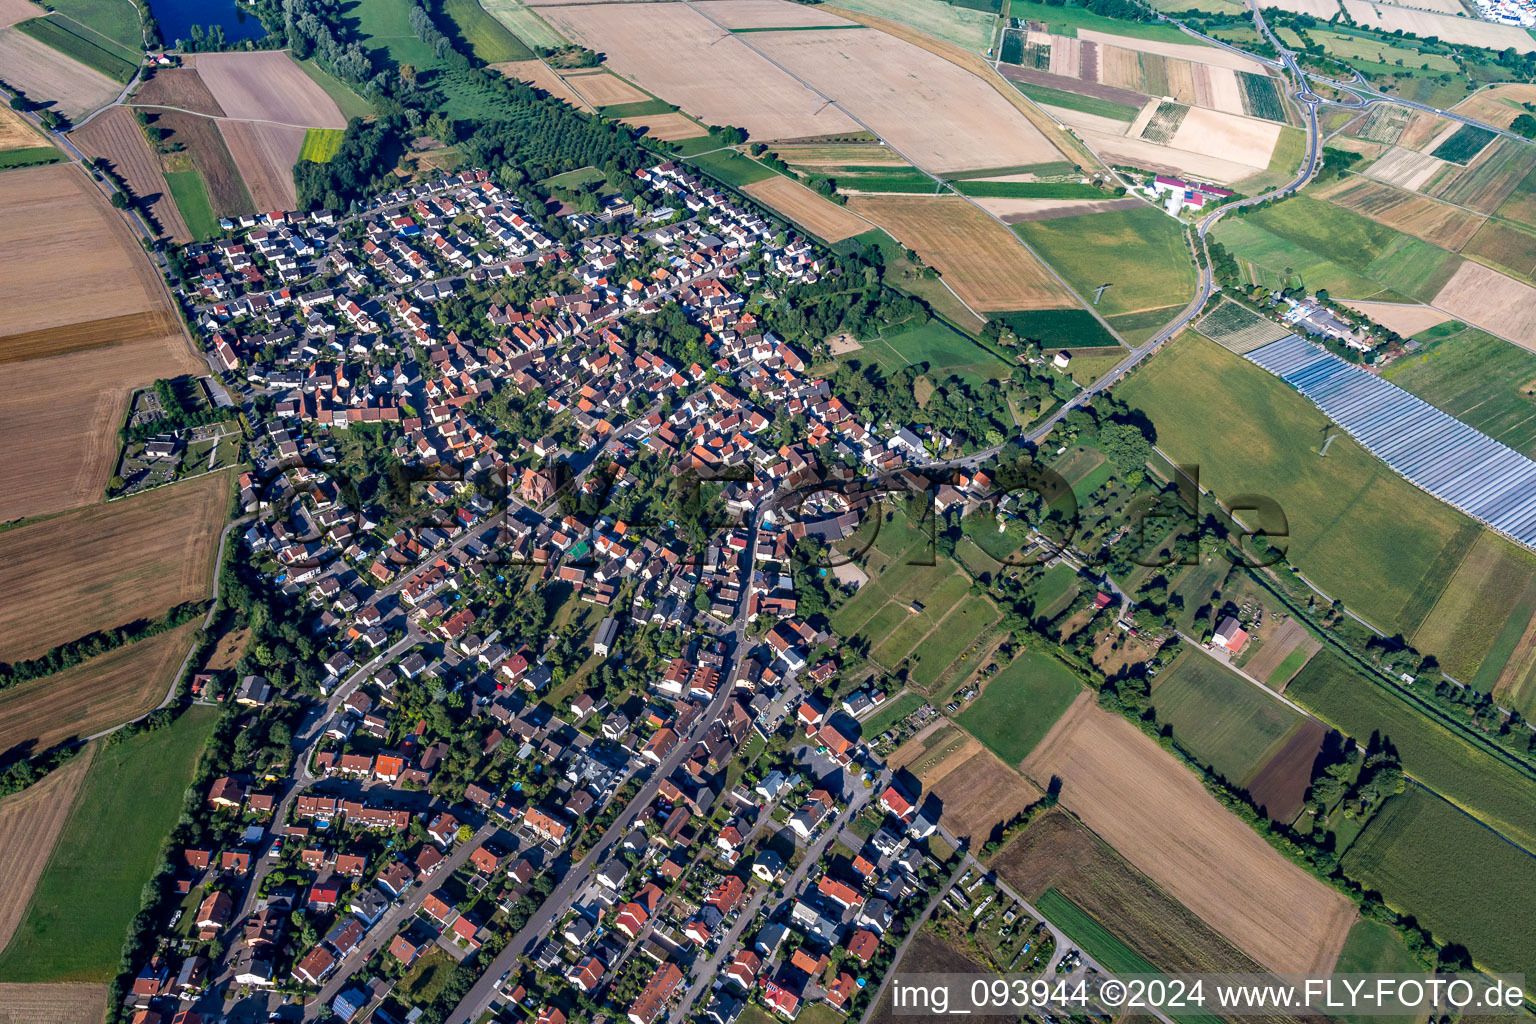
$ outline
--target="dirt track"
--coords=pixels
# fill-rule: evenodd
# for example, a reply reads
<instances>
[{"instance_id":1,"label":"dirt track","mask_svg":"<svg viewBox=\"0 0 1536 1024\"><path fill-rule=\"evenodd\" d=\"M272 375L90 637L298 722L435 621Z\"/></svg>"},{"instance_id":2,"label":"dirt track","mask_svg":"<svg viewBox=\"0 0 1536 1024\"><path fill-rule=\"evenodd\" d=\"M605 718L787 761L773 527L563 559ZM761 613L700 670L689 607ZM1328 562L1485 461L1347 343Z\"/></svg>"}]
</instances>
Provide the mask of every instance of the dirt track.
<instances>
[{"instance_id":1,"label":"dirt track","mask_svg":"<svg viewBox=\"0 0 1536 1024\"><path fill-rule=\"evenodd\" d=\"M1024 773L1042 785L1054 775L1063 778L1062 803L1137 868L1251 956L1274 970L1295 973L1331 970L1355 917L1355 909L1346 899L1280 856L1259 836L1210 796L1192 772L1127 721L1101 709L1085 695L1070 709L1025 762Z\"/></svg>"}]
</instances>

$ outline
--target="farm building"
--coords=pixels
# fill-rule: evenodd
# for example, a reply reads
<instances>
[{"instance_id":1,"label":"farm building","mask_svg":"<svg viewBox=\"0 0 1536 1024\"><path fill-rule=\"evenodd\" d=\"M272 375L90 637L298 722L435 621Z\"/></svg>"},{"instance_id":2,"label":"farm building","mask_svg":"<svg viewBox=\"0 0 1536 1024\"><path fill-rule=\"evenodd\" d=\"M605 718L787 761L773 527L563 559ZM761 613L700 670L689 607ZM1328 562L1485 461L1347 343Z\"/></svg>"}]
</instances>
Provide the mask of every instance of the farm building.
<instances>
[{"instance_id":1,"label":"farm building","mask_svg":"<svg viewBox=\"0 0 1536 1024\"><path fill-rule=\"evenodd\" d=\"M1213 636L1213 643L1222 647L1233 653L1239 652L1248 639L1248 633L1242 628L1234 617L1227 615L1217 627Z\"/></svg>"}]
</instances>

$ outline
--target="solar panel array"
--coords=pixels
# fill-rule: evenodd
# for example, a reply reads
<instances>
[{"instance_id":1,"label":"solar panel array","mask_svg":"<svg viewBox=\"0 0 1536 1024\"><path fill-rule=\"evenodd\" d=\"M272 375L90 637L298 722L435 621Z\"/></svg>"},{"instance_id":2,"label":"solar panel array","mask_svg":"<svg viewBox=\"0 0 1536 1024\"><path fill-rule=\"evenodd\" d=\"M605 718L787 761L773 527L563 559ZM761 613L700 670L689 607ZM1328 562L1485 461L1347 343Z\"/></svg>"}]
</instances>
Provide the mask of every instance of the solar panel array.
<instances>
[{"instance_id":1,"label":"solar panel array","mask_svg":"<svg viewBox=\"0 0 1536 1024\"><path fill-rule=\"evenodd\" d=\"M1369 373L1294 334L1248 353L1246 358L1290 383L1367 449L1415 485L1529 548L1536 548L1536 463L1404 390Z\"/></svg>"}]
</instances>

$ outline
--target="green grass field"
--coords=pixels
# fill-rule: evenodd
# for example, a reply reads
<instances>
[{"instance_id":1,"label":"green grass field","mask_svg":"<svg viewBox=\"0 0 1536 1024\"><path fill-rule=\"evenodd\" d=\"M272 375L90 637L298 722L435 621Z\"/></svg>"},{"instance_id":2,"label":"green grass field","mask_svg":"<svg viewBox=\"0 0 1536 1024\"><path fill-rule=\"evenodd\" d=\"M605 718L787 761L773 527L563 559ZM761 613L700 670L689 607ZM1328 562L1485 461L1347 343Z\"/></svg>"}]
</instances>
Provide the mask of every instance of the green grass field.
<instances>
[{"instance_id":1,"label":"green grass field","mask_svg":"<svg viewBox=\"0 0 1536 1024\"><path fill-rule=\"evenodd\" d=\"M1101 16L1076 6L1057 6L1026 0L1011 0L1008 13L1011 18L1045 22L1053 33L1075 36L1077 29L1082 28L1136 38L1172 43L1192 44L1196 41L1171 25L1133 22Z\"/></svg>"},{"instance_id":2,"label":"green grass field","mask_svg":"<svg viewBox=\"0 0 1536 1024\"><path fill-rule=\"evenodd\" d=\"M995 14L959 6L939 0L846 0L841 5L849 9L900 22L927 34L976 52L984 53L991 45L997 19Z\"/></svg>"},{"instance_id":3,"label":"green grass field","mask_svg":"<svg viewBox=\"0 0 1536 1024\"><path fill-rule=\"evenodd\" d=\"M12 150L0 151L0 169L7 169L55 163L63 159L62 153L53 146L40 146Z\"/></svg>"},{"instance_id":4,"label":"green grass field","mask_svg":"<svg viewBox=\"0 0 1536 1024\"><path fill-rule=\"evenodd\" d=\"M1016 224L1012 228L1081 294L1090 294L1102 284L1110 284L1098 304L1098 312L1105 316L1181 304L1194 295L1196 280L1195 269L1180 225L1161 211L1151 206Z\"/></svg>"},{"instance_id":5,"label":"green grass field","mask_svg":"<svg viewBox=\"0 0 1536 1024\"><path fill-rule=\"evenodd\" d=\"M1013 82L1014 86L1022 93L1039 104L1073 110L1126 122L1134 122L1139 109L1130 106L1095 97L1023 82Z\"/></svg>"},{"instance_id":6,"label":"green grass field","mask_svg":"<svg viewBox=\"0 0 1536 1024\"><path fill-rule=\"evenodd\" d=\"M1312 291L1327 289L1333 297L1370 298L1386 301L1410 301L1409 297L1396 294L1359 274L1321 257L1305 248L1264 229L1254 219L1240 220L1228 218L1218 224L1215 236L1236 258L1250 264L1255 282L1276 290L1300 284Z\"/></svg>"},{"instance_id":7,"label":"green grass field","mask_svg":"<svg viewBox=\"0 0 1536 1024\"><path fill-rule=\"evenodd\" d=\"M1327 417L1282 381L1203 337L1186 333L1117 387L1122 400L1145 411L1155 424L1159 446L1174 460L1199 467L1201 484L1225 501L1243 494L1265 494L1279 504L1288 521L1290 560L1324 590L1388 632L1412 633L1444 587L1475 535L1461 536L1470 520L1409 484L1344 435L1335 439L1325 460L1317 455Z\"/></svg>"},{"instance_id":8,"label":"green grass field","mask_svg":"<svg viewBox=\"0 0 1536 1024\"><path fill-rule=\"evenodd\" d=\"M965 653L967 648L989 627L997 621L999 614L990 600L980 596L968 596L941 621L932 635L909 654L910 677L920 686L931 688L945 670Z\"/></svg>"},{"instance_id":9,"label":"green grass field","mask_svg":"<svg viewBox=\"0 0 1536 1024\"><path fill-rule=\"evenodd\" d=\"M679 109L665 100L654 98L627 103L604 106L598 109L603 116L614 119L664 114L674 112Z\"/></svg>"},{"instance_id":10,"label":"green grass field","mask_svg":"<svg viewBox=\"0 0 1536 1024\"><path fill-rule=\"evenodd\" d=\"M118 50L112 43L86 28L55 17L40 17L21 22L16 28L71 58L121 83L127 83L133 76L137 65L121 56Z\"/></svg>"},{"instance_id":11,"label":"green grass field","mask_svg":"<svg viewBox=\"0 0 1536 1024\"><path fill-rule=\"evenodd\" d=\"M1333 969L1334 973L1389 974L1406 974L1423 972L1425 965L1409 951L1398 932L1388 925L1366 918L1360 918L1352 927ZM1340 1014L1330 1015L1346 1024L1373 1024L1384 1019L1379 1016L1364 1014Z\"/></svg>"},{"instance_id":12,"label":"green grass field","mask_svg":"<svg viewBox=\"0 0 1536 1024\"><path fill-rule=\"evenodd\" d=\"M511 32L507 26L487 12L477 0L442 0L442 9L452 20L470 46L475 56L489 63L530 59L535 55L523 41Z\"/></svg>"},{"instance_id":13,"label":"green grass field","mask_svg":"<svg viewBox=\"0 0 1536 1024\"><path fill-rule=\"evenodd\" d=\"M1120 348L1119 343L1090 312L1082 309L1057 309L1053 310L1030 310L992 314L992 318L1000 320L1021 338L1039 342L1043 348L1064 348L1073 350L1097 347Z\"/></svg>"},{"instance_id":14,"label":"green grass field","mask_svg":"<svg viewBox=\"0 0 1536 1024\"><path fill-rule=\"evenodd\" d=\"M555 188L568 189L576 189L603 181L605 176L601 170L588 166L561 173L543 180L542 184Z\"/></svg>"},{"instance_id":15,"label":"green grass field","mask_svg":"<svg viewBox=\"0 0 1536 1024\"><path fill-rule=\"evenodd\" d=\"M984 688L981 694L957 717L957 722L1008 764L1017 765L1031 752L1083 689L1077 677L1066 667L1047 655L1025 652L996 675Z\"/></svg>"},{"instance_id":16,"label":"green grass field","mask_svg":"<svg viewBox=\"0 0 1536 1024\"><path fill-rule=\"evenodd\" d=\"M416 35L409 22L410 0L360 0L344 9L341 19L360 39L362 46L379 62L392 66L410 64L421 70L435 69L441 64L434 51Z\"/></svg>"},{"instance_id":17,"label":"green grass field","mask_svg":"<svg viewBox=\"0 0 1536 1024\"><path fill-rule=\"evenodd\" d=\"M773 176L775 171L733 150L720 150L706 153L687 159L690 163L701 171L714 177L728 185L738 188Z\"/></svg>"},{"instance_id":18,"label":"green grass field","mask_svg":"<svg viewBox=\"0 0 1536 1024\"><path fill-rule=\"evenodd\" d=\"M1415 787L1389 801L1360 835L1343 859L1345 873L1380 892L1388 905L1417 918L1440 941L1466 944L1479 966L1493 971L1536 972L1536 931L1528 926L1536 915L1536 859L1529 851L1516 847L1440 799Z\"/></svg>"},{"instance_id":19,"label":"green grass field","mask_svg":"<svg viewBox=\"0 0 1536 1024\"><path fill-rule=\"evenodd\" d=\"M1177 305L1109 316L1107 319L1110 326L1122 336L1129 345L1138 346L1162 330L1184 310L1185 306Z\"/></svg>"},{"instance_id":20,"label":"green grass field","mask_svg":"<svg viewBox=\"0 0 1536 1024\"><path fill-rule=\"evenodd\" d=\"M166 838L182 813L183 794L191 781L195 764L219 716L215 708L193 707L167 728L138 735L118 745L99 748L19 926L0 958L0 982L106 982L116 973L128 926L140 906L141 891L159 860Z\"/></svg>"},{"instance_id":21,"label":"green grass field","mask_svg":"<svg viewBox=\"0 0 1536 1024\"><path fill-rule=\"evenodd\" d=\"M1050 888L1036 902L1036 906L1073 941L1109 971L1118 974L1155 974L1157 969L1084 911L1056 890Z\"/></svg>"},{"instance_id":22,"label":"green grass field","mask_svg":"<svg viewBox=\"0 0 1536 1024\"><path fill-rule=\"evenodd\" d=\"M106 37L129 57L144 52L144 44L140 18L135 5L129 0L49 0L49 7L95 33Z\"/></svg>"},{"instance_id":23,"label":"green grass field","mask_svg":"<svg viewBox=\"0 0 1536 1024\"><path fill-rule=\"evenodd\" d=\"M344 130L309 128L306 133L299 156L303 160L321 163L329 162L339 150L345 134Z\"/></svg>"},{"instance_id":24,"label":"green grass field","mask_svg":"<svg viewBox=\"0 0 1536 1024\"><path fill-rule=\"evenodd\" d=\"M1398 750L1405 771L1418 780L1524 846L1536 846L1536 787L1527 776L1466 742L1372 680L1358 674L1327 648L1317 653L1286 689L1286 696L1341 731L1363 743L1376 731L1389 738Z\"/></svg>"},{"instance_id":25,"label":"green grass field","mask_svg":"<svg viewBox=\"0 0 1536 1024\"><path fill-rule=\"evenodd\" d=\"M1452 336L1428 343L1389 364L1382 376L1497 440L1528 455L1536 455L1536 399L1525 390L1536 380L1536 354L1472 328Z\"/></svg>"},{"instance_id":26,"label":"green grass field","mask_svg":"<svg viewBox=\"0 0 1536 1024\"><path fill-rule=\"evenodd\" d=\"M1070 603L1083 585L1077 572L1067 565L1059 563L1044 570L1032 584L1028 592L1038 615L1052 615L1058 613Z\"/></svg>"},{"instance_id":27,"label":"green grass field","mask_svg":"<svg viewBox=\"0 0 1536 1024\"><path fill-rule=\"evenodd\" d=\"M337 104L343 115L350 119L354 117L365 117L373 113L373 108L365 99L345 84L321 68L313 59L297 62L308 77L321 87Z\"/></svg>"},{"instance_id":28,"label":"green grass field","mask_svg":"<svg viewBox=\"0 0 1536 1024\"><path fill-rule=\"evenodd\" d=\"M1158 676L1152 699L1160 723L1171 725L1174 739L1198 759L1238 787L1245 786L1301 722L1301 716L1203 652L1192 649L1185 652Z\"/></svg>"},{"instance_id":29,"label":"green grass field","mask_svg":"<svg viewBox=\"0 0 1536 1024\"><path fill-rule=\"evenodd\" d=\"M886 706L861 722L862 734L871 738L877 736L914 711L924 703L924 697L915 693L907 693L888 702Z\"/></svg>"},{"instance_id":30,"label":"green grass field","mask_svg":"<svg viewBox=\"0 0 1536 1024\"><path fill-rule=\"evenodd\" d=\"M165 177L173 199L194 238L200 241L206 240L220 233L218 220L213 211L201 173L194 168L184 171L167 173Z\"/></svg>"},{"instance_id":31,"label":"green grass field","mask_svg":"<svg viewBox=\"0 0 1536 1024\"><path fill-rule=\"evenodd\" d=\"M525 6L518 0L481 0L483 8L521 40L532 47L560 47L569 41L532 9Z\"/></svg>"},{"instance_id":32,"label":"green grass field","mask_svg":"<svg viewBox=\"0 0 1536 1024\"><path fill-rule=\"evenodd\" d=\"M1067 199L1102 199L1106 195L1095 186L1068 182L1034 182L967 180L956 183L955 188L964 195L981 197L1044 198Z\"/></svg>"},{"instance_id":33,"label":"green grass field","mask_svg":"<svg viewBox=\"0 0 1536 1024\"><path fill-rule=\"evenodd\" d=\"M1011 374L1011 368L998 357L969 338L953 330L941 321L931 319L923 325L884 332L877 338L864 342L861 350L850 354L849 358L873 357L890 372L908 365L926 364L930 372L941 378L954 374L976 385L1000 379Z\"/></svg>"}]
</instances>

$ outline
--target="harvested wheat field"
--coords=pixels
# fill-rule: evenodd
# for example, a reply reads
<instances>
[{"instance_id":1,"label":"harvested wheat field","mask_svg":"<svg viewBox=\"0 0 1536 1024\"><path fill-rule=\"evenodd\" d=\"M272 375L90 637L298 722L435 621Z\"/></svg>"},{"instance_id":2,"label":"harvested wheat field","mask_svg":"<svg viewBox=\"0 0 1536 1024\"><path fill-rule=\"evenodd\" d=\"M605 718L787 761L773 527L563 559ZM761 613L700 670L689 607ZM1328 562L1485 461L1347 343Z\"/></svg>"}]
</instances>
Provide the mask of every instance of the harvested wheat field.
<instances>
[{"instance_id":1,"label":"harvested wheat field","mask_svg":"<svg viewBox=\"0 0 1536 1024\"><path fill-rule=\"evenodd\" d=\"M1450 109L1459 114L1506 130L1514 118L1525 111L1522 103L1536 103L1536 84L1524 83L1505 83L1483 89Z\"/></svg>"},{"instance_id":2,"label":"harvested wheat field","mask_svg":"<svg viewBox=\"0 0 1536 1024\"><path fill-rule=\"evenodd\" d=\"M698 137L707 134L706 130L685 115L675 112L663 114L636 116L622 119L622 123L641 131L648 137L663 141L674 141Z\"/></svg>"},{"instance_id":3,"label":"harvested wheat field","mask_svg":"<svg viewBox=\"0 0 1536 1024\"><path fill-rule=\"evenodd\" d=\"M0 191L0 219L8 229L0 235L0 337L122 314L168 309L168 301L152 268L125 223L78 169L65 164L14 170L6 174L6 188ZM67 301L61 301L59 283L69 281Z\"/></svg>"},{"instance_id":4,"label":"harvested wheat field","mask_svg":"<svg viewBox=\"0 0 1536 1024\"><path fill-rule=\"evenodd\" d=\"M8 483L0 493L0 522L58 511L100 500L115 467L118 451L118 433L132 388L188 372L206 371L206 365L194 361L178 331L175 336L8 364L0 375L0 406L6 410L5 430L0 431L0 473Z\"/></svg>"},{"instance_id":5,"label":"harvested wheat field","mask_svg":"<svg viewBox=\"0 0 1536 1024\"><path fill-rule=\"evenodd\" d=\"M51 142L34 128L18 113L10 109L9 105L0 105L0 151L50 146Z\"/></svg>"},{"instance_id":6,"label":"harvested wheat field","mask_svg":"<svg viewBox=\"0 0 1536 1024\"><path fill-rule=\"evenodd\" d=\"M47 11L30 0L0 0L0 28L4 28L29 19L45 15Z\"/></svg>"},{"instance_id":7,"label":"harvested wheat field","mask_svg":"<svg viewBox=\"0 0 1536 1024\"><path fill-rule=\"evenodd\" d=\"M853 30L753 33L753 42L768 56L836 101L917 166L933 171L955 171L1034 164L1061 160L1062 153L1035 125L985 81L940 56L884 32Z\"/></svg>"},{"instance_id":8,"label":"harvested wheat field","mask_svg":"<svg viewBox=\"0 0 1536 1024\"><path fill-rule=\"evenodd\" d=\"M1168 143L1169 148L1193 154L1220 152L1225 159L1259 170L1267 168L1283 126L1278 123L1197 107L1190 107Z\"/></svg>"},{"instance_id":9,"label":"harvested wheat field","mask_svg":"<svg viewBox=\"0 0 1536 1024\"><path fill-rule=\"evenodd\" d=\"M1410 191L1417 191L1449 165L1430 155L1394 145L1379 159L1361 172L1371 178Z\"/></svg>"},{"instance_id":10,"label":"harvested wheat field","mask_svg":"<svg viewBox=\"0 0 1536 1024\"><path fill-rule=\"evenodd\" d=\"M573 73L564 76L568 85L577 91L593 105L600 107L650 101L652 97L617 76L604 71Z\"/></svg>"},{"instance_id":11,"label":"harvested wheat field","mask_svg":"<svg viewBox=\"0 0 1536 1024\"><path fill-rule=\"evenodd\" d=\"M756 28L797 28L814 26L847 25L845 20L791 0L699 0L695 6L713 20L729 29Z\"/></svg>"},{"instance_id":12,"label":"harvested wheat field","mask_svg":"<svg viewBox=\"0 0 1536 1024\"><path fill-rule=\"evenodd\" d=\"M857 124L747 46L740 37L728 34L696 11L681 3L600 3L541 7L539 12L572 41L606 54L606 61L615 71L708 124L729 124L743 127L756 141L847 134L861 131Z\"/></svg>"},{"instance_id":13,"label":"harvested wheat field","mask_svg":"<svg viewBox=\"0 0 1536 1024\"><path fill-rule=\"evenodd\" d=\"M1256 61L1225 49L1197 44L1169 43L1112 34L1080 27L1077 34L1080 40L1121 47L1143 53L1200 63L1263 75L1267 73L1264 66Z\"/></svg>"},{"instance_id":14,"label":"harvested wheat field","mask_svg":"<svg viewBox=\"0 0 1536 1024\"><path fill-rule=\"evenodd\" d=\"M771 207L828 243L834 243L869 230L872 225L847 209L823 197L800 183L782 175L775 175L767 179L744 186L743 191L753 198Z\"/></svg>"},{"instance_id":15,"label":"harvested wheat field","mask_svg":"<svg viewBox=\"0 0 1536 1024\"><path fill-rule=\"evenodd\" d=\"M1467 259L1434 298L1433 304L1456 317L1532 351L1536 351L1536 289L1476 262Z\"/></svg>"},{"instance_id":16,"label":"harvested wheat field","mask_svg":"<svg viewBox=\"0 0 1536 1024\"><path fill-rule=\"evenodd\" d=\"M219 535L229 503L230 475L223 471L106 504L89 506L0 533L0 585L9 598L0 611L0 659L11 661L34 656L58 644L96 630L113 628L135 619L159 615L176 604L205 598L211 593L213 564Z\"/></svg>"},{"instance_id":17,"label":"harvested wheat field","mask_svg":"<svg viewBox=\"0 0 1536 1024\"><path fill-rule=\"evenodd\" d=\"M1406 338L1452 319L1447 313L1425 305L1345 300L1344 304Z\"/></svg>"},{"instance_id":18,"label":"harvested wheat field","mask_svg":"<svg viewBox=\"0 0 1536 1024\"><path fill-rule=\"evenodd\" d=\"M71 134L72 142L89 156L107 159L135 196L149 203L150 212L164 234L177 243L192 242L192 236L169 191L157 157L151 149L129 108L120 106L108 109Z\"/></svg>"},{"instance_id":19,"label":"harvested wheat field","mask_svg":"<svg viewBox=\"0 0 1536 1024\"><path fill-rule=\"evenodd\" d=\"M848 209L883 227L942 274L944 281L974 310L1006 310L1073 307L1076 303L1069 291L1037 261L1007 228L958 196L858 196L849 199Z\"/></svg>"},{"instance_id":20,"label":"harvested wheat field","mask_svg":"<svg viewBox=\"0 0 1536 1024\"><path fill-rule=\"evenodd\" d=\"M99 984L7 984L0 984L0 1024L100 1024L106 1017L107 986Z\"/></svg>"},{"instance_id":21,"label":"harvested wheat field","mask_svg":"<svg viewBox=\"0 0 1536 1024\"><path fill-rule=\"evenodd\" d=\"M1398 30L1421 37L1434 36L1445 42L1501 50L1512 47L1522 54L1536 50L1536 40L1520 28L1464 17L1457 17L1360 0L1342 0L1346 12L1360 26L1390 33Z\"/></svg>"},{"instance_id":22,"label":"harvested wheat field","mask_svg":"<svg viewBox=\"0 0 1536 1024\"><path fill-rule=\"evenodd\" d=\"M92 759L93 749L89 747L38 783L0 801L0 950L8 944L28 905L34 888L72 805L77 790ZM8 986L0 985L0 1020L5 1020L6 1004L3 993Z\"/></svg>"},{"instance_id":23,"label":"harvested wheat field","mask_svg":"<svg viewBox=\"0 0 1536 1024\"><path fill-rule=\"evenodd\" d=\"M0 75L8 85L22 90L34 102L53 101L57 110L74 120L113 101L121 91L121 86L106 76L68 57L14 28L2 28L0 34Z\"/></svg>"},{"instance_id":24,"label":"harvested wheat field","mask_svg":"<svg viewBox=\"0 0 1536 1024\"><path fill-rule=\"evenodd\" d=\"M1100 200L1025 199L1001 197L979 197L974 200L987 211L994 214L1009 224L1076 216L1131 208L1143 205L1142 201L1131 197Z\"/></svg>"},{"instance_id":25,"label":"harvested wheat field","mask_svg":"<svg viewBox=\"0 0 1536 1024\"><path fill-rule=\"evenodd\" d=\"M79 739L138 718L157 707L170 691L181 663L191 647L192 633L199 627L200 620L124 646L56 674L17 685L0 692L0 764L27 751L36 753L70 739Z\"/></svg>"},{"instance_id":26,"label":"harvested wheat field","mask_svg":"<svg viewBox=\"0 0 1536 1024\"><path fill-rule=\"evenodd\" d=\"M1331 970L1356 914L1348 900L1279 855L1262 838L1210 796L1193 773L1128 721L1101 709L1085 694L1075 703L1024 763L1024 773L1042 785L1055 774L1064 782L1060 801L1131 863L1248 954L1275 971L1300 973Z\"/></svg>"},{"instance_id":27,"label":"harvested wheat field","mask_svg":"<svg viewBox=\"0 0 1536 1024\"><path fill-rule=\"evenodd\" d=\"M788 145L775 147L774 153L789 164L800 166L873 166L910 167L908 163L886 146L876 143L853 143L849 144L820 144Z\"/></svg>"},{"instance_id":28,"label":"harvested wheat field","mask_svg":"<svg viewBox=\"0 0 1536 1024\"><path fill-rule=\"evenodd\" d=\"M226 120L219 123L220 132L258 211L293 210L298 204L292 169L299 159L306 133L304 128L240 121Z\"/></svg>"},{"instance_id":29,"label":"harvested wheat field","mask_svg":"<svg viewBox=\"0 0 1536 1024\"><path fill-rule=\"evenodd\" d=\"M158 69L135 90L131 101L136 105L163 105L214 116L223 117L224 112L194 67Z\"/></svg>"},{"instance_id":30,"label":"harvested wheat field","mask_svg":"<svg viewBox=\"0 0 1536 1024\"><path fill-rule=\"evenodd\" d=\"M1485 217L1416 193L1399 189L1382 182L1349 175L1316 194L1338 206L1360 213L1367 218L1454 252L1459 252L1485 222Z\"/></svg>"},{"instance_id":31,"label":"harvested wheat field","mask_svg":"<svg viewBox=\"0 0 1536 1024\"><path fill-rule=\"evenodd\" d=\"M1206 152L1185 151L1143 140L1080 127L1079 132L1085 142L1110 163L1131 165L1161 173L1191 176L1217 184L1232 184L1252 175L1255 169L1254 165L1210 155Z\"/></svg>"},{"instance_id":32,"label":"harvested wheat field","mask_svg":"<svg viewBox=\"0 0 1536 1024\"><path fill-rule=\"evenodd\" d=\"M211 52L198 54L197 73L226 115L236 119L273 121L301 127L346 128L347 121L329 95L284 51L268 50L243 52Z\"/></svg>"},{"instance_id":33,"label":"harvested wheat field","mask_svg":"<svg viewBox=\"0 0 1536 1024\"><path fill-rule=\"evenodd\" d=\"M489 66L503 75L523 82L578 109L593 112L591 105L575 94L562 78L540 60L498 62Z\"/></svg>"}]
</instances>

